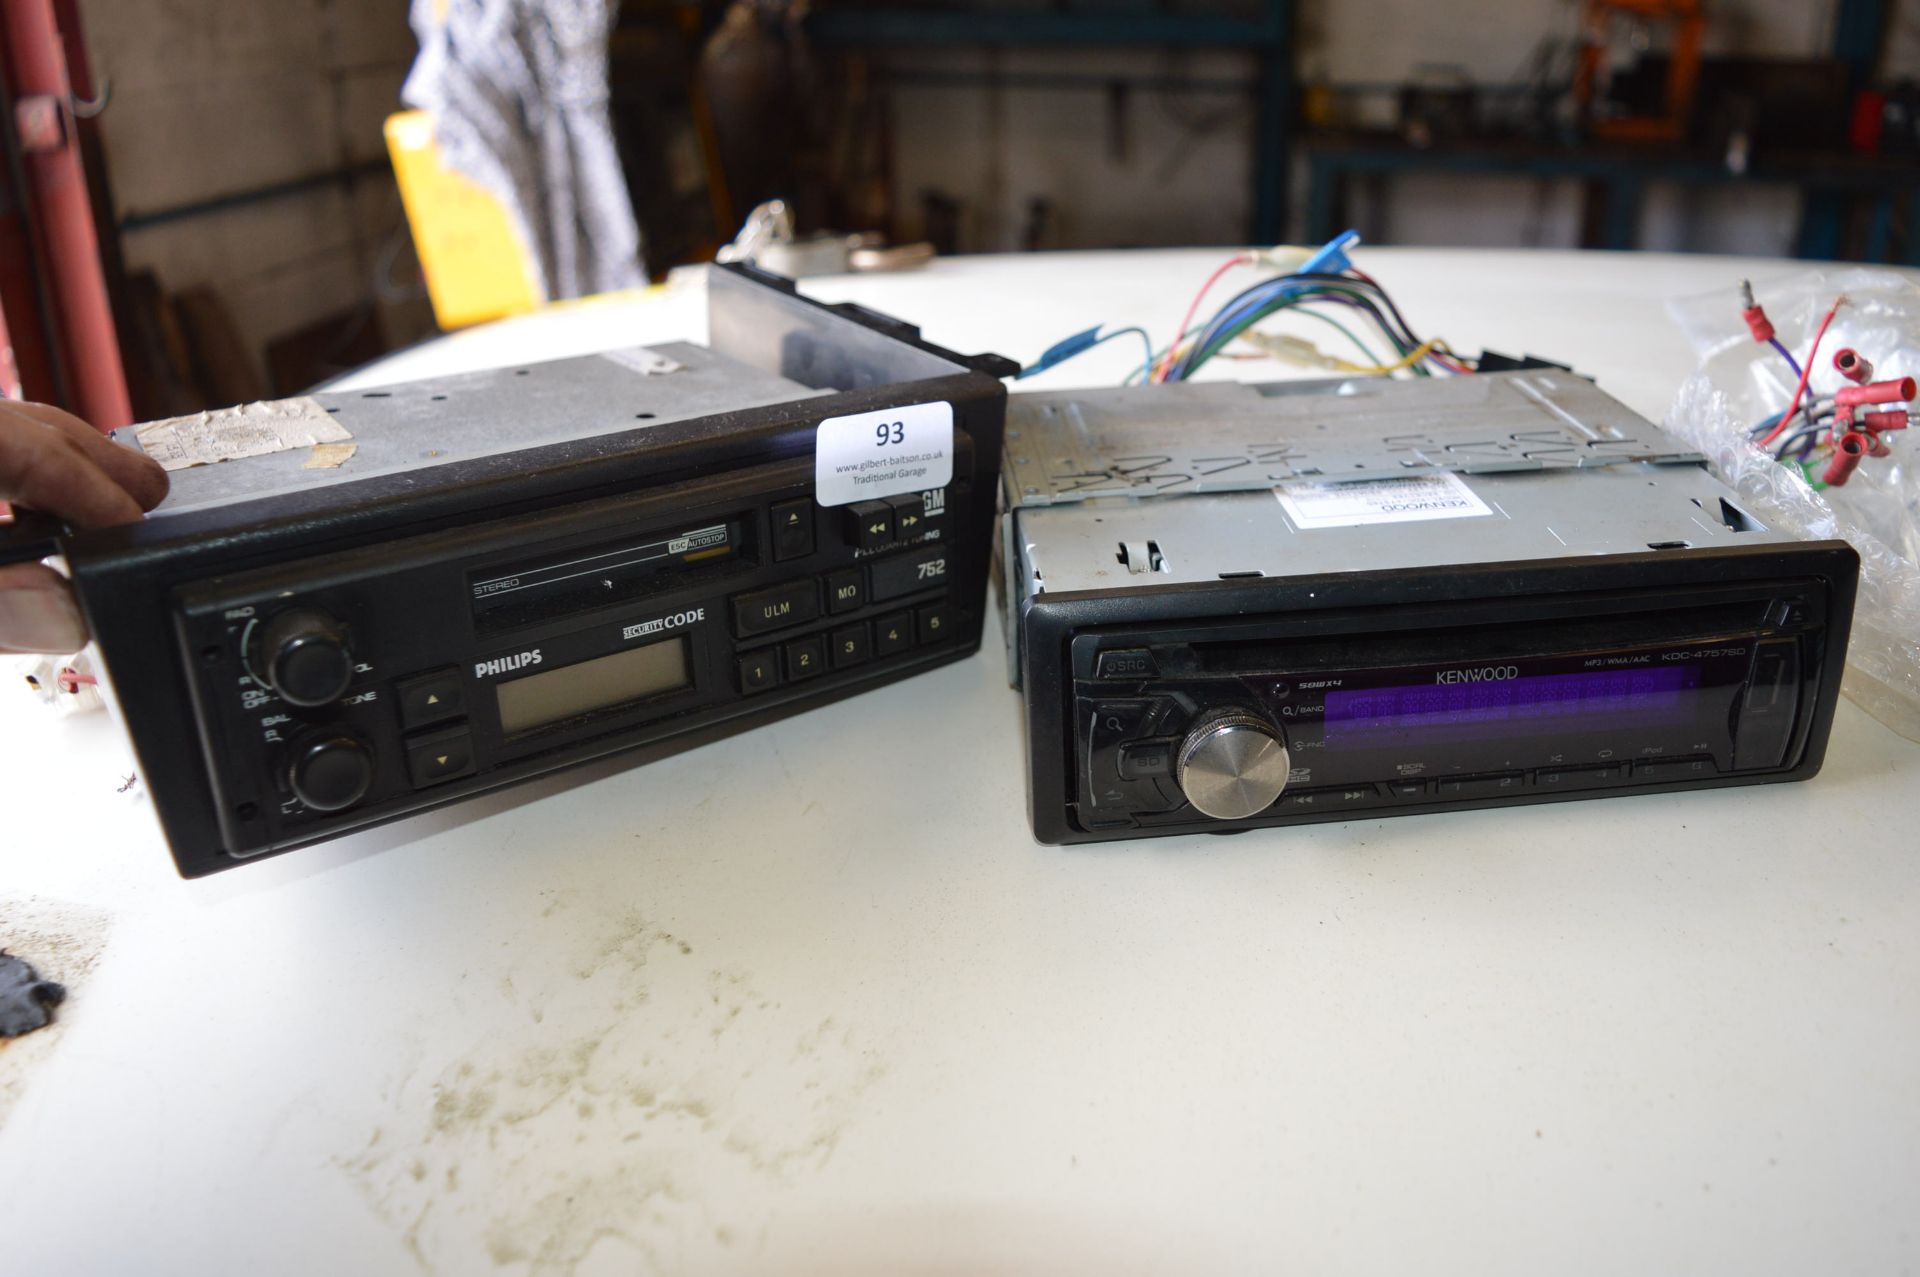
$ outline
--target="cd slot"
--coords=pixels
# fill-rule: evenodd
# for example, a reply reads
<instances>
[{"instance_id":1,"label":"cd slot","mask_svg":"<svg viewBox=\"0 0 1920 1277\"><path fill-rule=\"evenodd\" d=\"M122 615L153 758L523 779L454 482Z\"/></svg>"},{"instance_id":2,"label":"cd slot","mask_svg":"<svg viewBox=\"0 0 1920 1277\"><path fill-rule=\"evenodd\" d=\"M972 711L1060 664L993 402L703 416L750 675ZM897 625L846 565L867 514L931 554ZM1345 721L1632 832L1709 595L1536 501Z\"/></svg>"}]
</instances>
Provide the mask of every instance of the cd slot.
<instances>
[{"instance_id":1,"label":"cd slot","mask_svg":"<svg viewBox=\"0 0 1920 1277\"><path fill-rule=\"evenodd\" d=\"M1455 624L1428 629L1346 634L1337 639L1261 640L1216 640L1188 644L1191 662L1183 672L1220 675L1261 673L1282 667L1298 671L1396 664L1438 664L1485 659L1490 655L1544 655L1587 648L1663 645L1752 632L1762 626L1766 600L1742 604L1680 609L1622 617L1592 616L1547 623ZM1168 658L1177 648L1156 649L1164 672L1186 663Z\"/></svg>"}]
</instances>

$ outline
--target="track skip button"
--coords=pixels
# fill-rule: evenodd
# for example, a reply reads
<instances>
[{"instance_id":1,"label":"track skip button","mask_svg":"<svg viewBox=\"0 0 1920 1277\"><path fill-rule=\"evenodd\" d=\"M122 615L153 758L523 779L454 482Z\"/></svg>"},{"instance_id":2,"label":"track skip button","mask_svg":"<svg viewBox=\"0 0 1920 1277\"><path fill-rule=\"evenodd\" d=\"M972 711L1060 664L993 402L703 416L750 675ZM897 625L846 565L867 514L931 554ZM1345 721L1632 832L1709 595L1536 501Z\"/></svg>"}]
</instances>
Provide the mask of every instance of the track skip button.
<instances>
[{"instance_id":1,"label":"track skip button","mask_svg":"<svg viewBox=\"0 0 1920 1277\"><path fill-rule=\"evenodd\" d=\"M1272 808L1274 812L1293 813L1341 809L1373 804L1379 799L1377 787L1369 782L1350 786L1283 793Z\"/></svg>"}]
</instances>

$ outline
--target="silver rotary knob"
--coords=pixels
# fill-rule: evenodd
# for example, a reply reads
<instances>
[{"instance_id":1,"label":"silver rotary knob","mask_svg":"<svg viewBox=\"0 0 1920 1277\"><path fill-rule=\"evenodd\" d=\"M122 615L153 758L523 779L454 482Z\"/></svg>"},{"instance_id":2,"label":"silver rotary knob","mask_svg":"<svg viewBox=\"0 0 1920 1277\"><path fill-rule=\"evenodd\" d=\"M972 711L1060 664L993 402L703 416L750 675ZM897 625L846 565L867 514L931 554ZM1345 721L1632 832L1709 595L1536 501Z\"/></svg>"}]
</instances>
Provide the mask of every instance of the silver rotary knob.
<instances>
[{"instance_id":1,"label":"silver rotary knob","mask_svg":"<svg viewBox=\"0 0 1920 1277\"><path fill-rule=\"evenodd\" d=\"M1290 771L1290 754L1273 724L1246 710L1222 710L1202 718L1188 733L1180 747L1176 767L1177 782L1192 806L1211 818L1233 820L1253 816L1269 807L1284 790Z\"/></svg>"}]
</instances>

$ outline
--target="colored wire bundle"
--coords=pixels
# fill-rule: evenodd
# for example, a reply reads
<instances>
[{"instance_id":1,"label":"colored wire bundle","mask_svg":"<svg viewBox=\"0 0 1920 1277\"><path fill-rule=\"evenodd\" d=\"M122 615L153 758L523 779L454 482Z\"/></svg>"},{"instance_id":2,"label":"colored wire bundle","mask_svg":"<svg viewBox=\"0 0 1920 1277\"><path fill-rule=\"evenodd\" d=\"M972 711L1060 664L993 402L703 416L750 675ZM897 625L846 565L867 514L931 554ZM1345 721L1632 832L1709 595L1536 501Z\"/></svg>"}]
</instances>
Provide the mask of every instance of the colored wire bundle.
<instances>
[{"instance_id":1,"label":"colored wire bundle","mask_svg":"<svg viewBox=\"0 0 1920 1277\"><path fill-rule=\"evenodd\" d=\"M1416 335L1386 290L1376 281L1348 267L1345 271L1301 271L1256 283L1228 301L1192 339L1175 348L1157 369L1156 380L1166 382L1188 379L1230 343L1269 316L1288 310L1328 319L1313 307L1332 304L1356 311L1384 336L1398 358L1343 368L1347 371L1387 374L1407 367L1419 375L1431 375L1431 365L1456 374L1473 371L1451 355L1442 341L1424 341Z\"/></svg>"},{"instance_id":2,"label":"colored wire bundle","mask_svg":"<svg viewBox=\"0 0 1920 1277\"><path fill-rule=\"evenodd\" d=\"M1840 307L1846 303L1845 295L1836 297L1816 328L1803 365L1777 340L1772 324L1746 282L1741 285L1744 318L1755 341L1773 346L1797 376L1787 409L1752 426L1749 436L1780 464L1793 466L1815 489L1842 487L1867 458L1892 456L1887 436L1908 429L1911 403L1920 395L1920 383L1910 376L1874 380L1874 362L1849 346L1833 355L1833 368L1846 382L1823 399L1807 399L1808 386L1822 342ZM1813 474L1817 460L1825 463L1818 479Z\"/></svg>"},{"instance_id":3,"label":"colored wire bundle","mask_svg":"<svg viewBox=\"0 0 1920 1277\"><path fill-rule=\"evenodd\" d=\"M1804 367L1798 369L1798 380L1787 410L1772 432L1762 440L1763 446L1772 443L1777 436L1785 431L1792 421L1807 387L1808 380L1816 359L1821 342L1837 311L1846 300L1843 294L1835 298L1815 332Z\"/></svg>"},{"instance_id":4,"label":"colored wire bundle","mask_svg":"<svg viewBox=\"0 0 1920 1277\"><path fill-rule=\"evenodd\" d=\"M1443 341L1418 337L1384 287L1351 264L1345 251L1359 241L1357 233L1349 231L1317 249L1282 247L1237 253L1214 268L1188 304L1172 342L1156 350L1143 330L1133 327L1106 330L1098 325L1056 343L1020 372L1021 378L1037 374L1125 332L1139 333L1147 347L1147 360L1126 379L1127 385L1140 378L1156 383L1186 380L1242 337L1263 354L1226 356L1235 358L1272 356L1337 372L1368 375L1472 373L1472 362L1453 354ZM1254 332L1262 321L1281 312L1308 317L1337 331L1360 355L1358 362L1329 355L1300 337ZM1242 266L1265 266L1278 272L1239 292L1204 323L1193 322L1208 294L1231 269ZM1385 341L1386 358L1361 333L1369 326Z\"/></svg>"}]
</instances>

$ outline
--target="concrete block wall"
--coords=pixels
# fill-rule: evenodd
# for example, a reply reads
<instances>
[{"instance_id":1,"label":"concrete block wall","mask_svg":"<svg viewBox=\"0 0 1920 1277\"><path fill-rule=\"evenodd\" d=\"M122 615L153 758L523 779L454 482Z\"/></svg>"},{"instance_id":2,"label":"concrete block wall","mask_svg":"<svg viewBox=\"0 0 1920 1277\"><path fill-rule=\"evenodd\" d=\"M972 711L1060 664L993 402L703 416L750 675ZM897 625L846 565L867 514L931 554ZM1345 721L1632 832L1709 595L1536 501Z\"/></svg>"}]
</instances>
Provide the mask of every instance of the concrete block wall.
<instances>
[{"instance_id":1,"label":"concrete block wall","mask_svg":"<svg viewBox=\"0 0 1920 1277\"><path fill-rule=\"evenodd\" d=\"M220 294L256 361L267 342L372 298L372 274L390 237L404 233L404 215L386 160L381 124L393 110L415 47L401 0L82 0L82 17L96 81L111 81L112 98L99 121L115 215L135 223L121 235L128 271L153 270L168 291L206 285ZM324 181L292 194L141 227L140 218L283 184L306 181L364 165L372 170L352 181ZM380 306L390 339L408 340L429 320L423 305Z\"/></svg>"}]
</instances>

